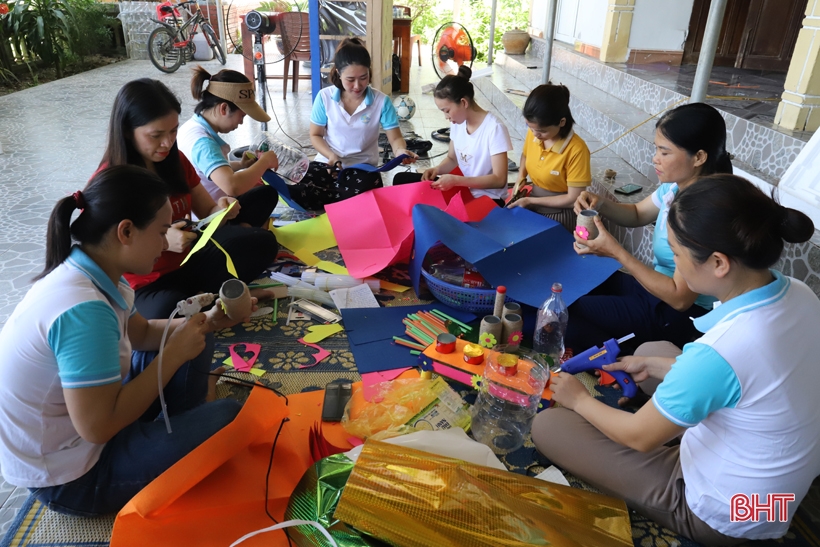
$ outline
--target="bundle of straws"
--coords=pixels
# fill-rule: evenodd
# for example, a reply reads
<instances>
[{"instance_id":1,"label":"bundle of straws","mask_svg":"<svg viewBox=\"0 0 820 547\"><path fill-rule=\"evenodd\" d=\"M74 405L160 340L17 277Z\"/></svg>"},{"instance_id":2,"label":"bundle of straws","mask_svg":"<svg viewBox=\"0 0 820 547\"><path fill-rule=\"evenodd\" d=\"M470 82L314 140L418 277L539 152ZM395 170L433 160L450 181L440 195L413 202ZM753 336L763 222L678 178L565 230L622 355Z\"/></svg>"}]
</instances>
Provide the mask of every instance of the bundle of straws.
<instances>
[{"instance_id":1,"label":"bundle of straws","mask_svg":"<svg viewBox=\"0 0 820 547\"><path fill-rule=\"evenodd\" d=\"M468 325L433 308L430 312L418 311L414 314L409 314L402 321L406 328L405 334L414 340L409 340L396 336L392 336L395 343L411 349L411 354L418 355L436 341L439 334L451 332L449 327L455 324L462 333L472 330Z\"/></svg>"}]
</instances>

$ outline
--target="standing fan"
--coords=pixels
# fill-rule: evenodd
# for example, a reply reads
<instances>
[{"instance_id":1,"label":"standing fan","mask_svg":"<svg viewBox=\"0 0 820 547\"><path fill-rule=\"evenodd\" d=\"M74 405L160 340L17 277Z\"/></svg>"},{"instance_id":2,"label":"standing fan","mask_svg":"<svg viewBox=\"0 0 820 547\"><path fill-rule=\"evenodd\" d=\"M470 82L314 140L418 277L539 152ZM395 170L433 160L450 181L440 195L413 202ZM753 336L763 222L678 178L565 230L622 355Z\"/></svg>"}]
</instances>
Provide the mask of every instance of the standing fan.
<instances>
[{"instance_id":1,"label":"standing fan","mask_svg":"<svg viewBox=\"0 0 820 547\"><path fill-rule=\"evenodd\" d=\"M432 52L432 63L437 74L441 78L447 75L456 75L460 66L467 63L470 68L477 54L471 37L467 30L460 24L456 22L448 22L441 26L437 31L433 42L435 45Z\"/></svg>"}]
</instances>

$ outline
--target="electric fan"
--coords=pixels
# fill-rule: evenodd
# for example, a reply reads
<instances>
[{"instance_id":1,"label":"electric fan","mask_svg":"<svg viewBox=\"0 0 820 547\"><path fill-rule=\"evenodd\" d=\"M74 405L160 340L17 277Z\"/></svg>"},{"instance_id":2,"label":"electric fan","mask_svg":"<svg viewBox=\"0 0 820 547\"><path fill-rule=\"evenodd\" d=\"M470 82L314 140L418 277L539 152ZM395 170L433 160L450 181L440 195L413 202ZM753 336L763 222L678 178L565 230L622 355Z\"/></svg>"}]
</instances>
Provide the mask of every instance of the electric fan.
<instances>
[{"instance_id":1,"label":"electric fan","mask_svg":"<svg viewBox=\"0 0 820 547\"><path fill-rule=\"evenodd\" d=\"M437 31L433 42L432 63L437 74L441 78L447 75L455 75L461 65L466 64L471 67L476 55L476 51L469 33L462 25L456 22L448 22L441 26Z\"/></svg>"}]
</instances>

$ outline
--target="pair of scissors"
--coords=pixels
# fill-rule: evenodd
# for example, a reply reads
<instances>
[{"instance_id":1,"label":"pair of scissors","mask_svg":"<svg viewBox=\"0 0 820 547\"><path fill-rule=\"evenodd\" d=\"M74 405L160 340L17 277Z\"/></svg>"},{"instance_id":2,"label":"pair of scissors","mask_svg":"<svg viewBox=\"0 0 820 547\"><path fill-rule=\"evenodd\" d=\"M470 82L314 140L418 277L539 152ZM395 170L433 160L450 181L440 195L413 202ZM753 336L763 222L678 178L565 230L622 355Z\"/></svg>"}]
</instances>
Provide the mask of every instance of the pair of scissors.
<instances>
[{"instance_id":1,"label":"pair of scissors","mask_svg":"<svg viewBox=\"0 0 820 547\"><path fill-rule=\"evenodd\" d=\"M208 216L203 219L196 221L186 218L176 220L171 223L174 224L181 222L183 222L186 224L180 229L184 230L197 231L201 231L213 220L224 211L220 210Z\"/></svg>"}]
</instances>

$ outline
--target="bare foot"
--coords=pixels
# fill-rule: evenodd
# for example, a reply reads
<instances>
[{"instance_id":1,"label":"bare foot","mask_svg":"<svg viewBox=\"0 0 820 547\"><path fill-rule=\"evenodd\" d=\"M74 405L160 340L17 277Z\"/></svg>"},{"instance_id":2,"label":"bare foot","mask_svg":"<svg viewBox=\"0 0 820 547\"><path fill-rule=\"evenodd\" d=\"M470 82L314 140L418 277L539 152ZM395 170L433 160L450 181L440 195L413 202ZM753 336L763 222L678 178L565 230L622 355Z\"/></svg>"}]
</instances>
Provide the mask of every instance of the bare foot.
<instances>
[{"instance_id":1,"label":"bare foot","mask_svg":"<svg viewBox=\"0 0 820 547\"><path fill-rule=\"evenodd\" d=\"M216 392L216 386L218 381L220 377L227 369L223 366L222 366L212 371L208 379L208 389L206 397L206 402L211 402L217 399Z\"/></svg>"}]
</instances>

